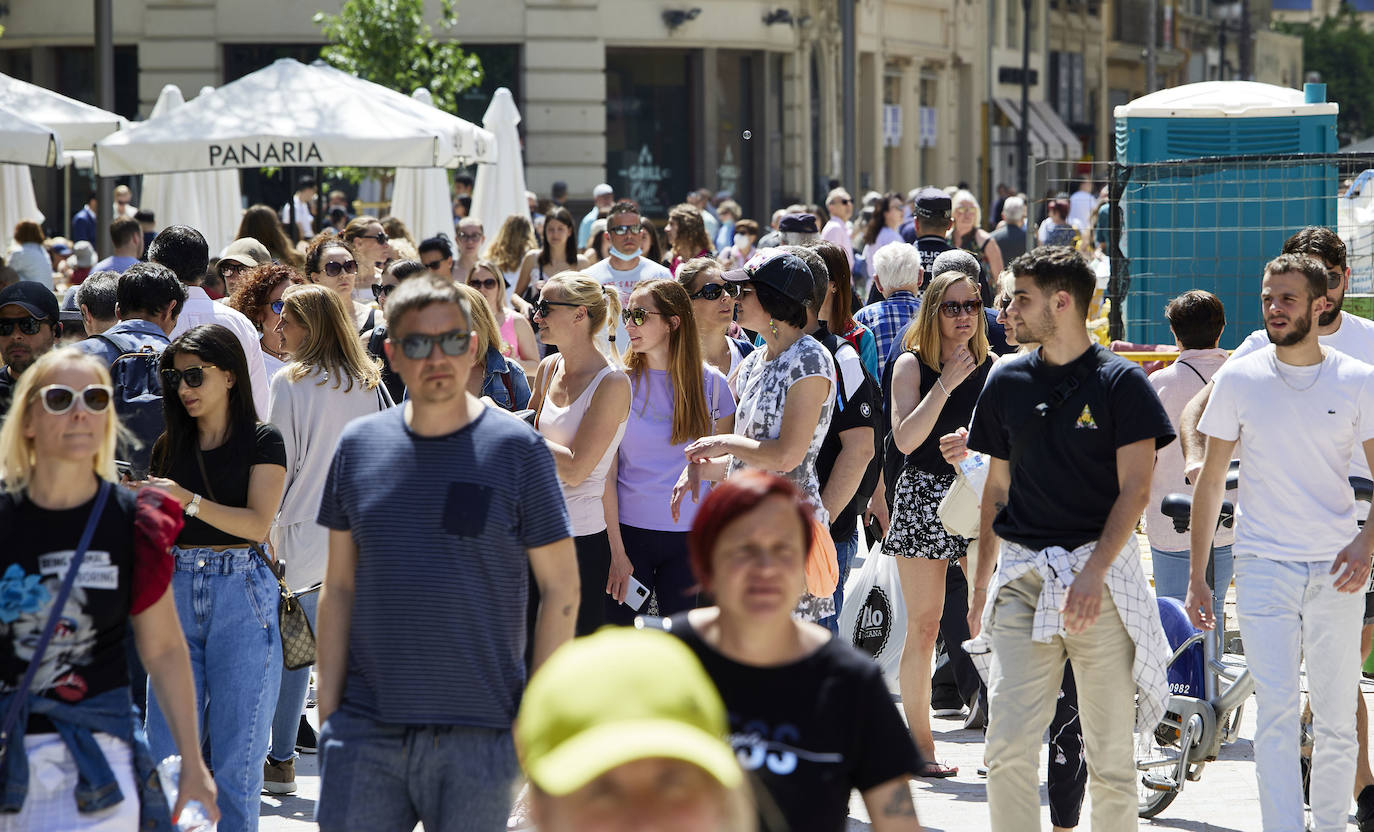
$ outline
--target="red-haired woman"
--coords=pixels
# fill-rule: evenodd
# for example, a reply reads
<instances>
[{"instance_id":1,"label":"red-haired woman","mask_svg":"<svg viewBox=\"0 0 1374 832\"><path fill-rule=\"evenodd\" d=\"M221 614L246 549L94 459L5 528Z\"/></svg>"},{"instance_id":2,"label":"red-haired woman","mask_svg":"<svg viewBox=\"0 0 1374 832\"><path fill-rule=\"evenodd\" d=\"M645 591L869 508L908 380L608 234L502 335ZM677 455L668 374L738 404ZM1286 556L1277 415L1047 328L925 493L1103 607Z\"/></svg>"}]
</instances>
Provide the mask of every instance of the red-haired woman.
<instances>
[{"instance_id":1,"label":"red-haired woman","mask_svg":"<svg viewBox=\"0 0 1374 832\"><path fill-rule=\"evenodd\" d=\"M920 829L907 780L920 764L918 753L892 702L881 673L871 659L831 635L824 627L796 620L791 615L805 587L806 557L811 548L812 510L794 485L778 475L756 470L742 470L716 486L700 506L688 540L693 575L718 604L673 616L665 627L692 647L719 689L731 719L731 739L742 766L768 794L759 805L776 808L783 818L765 817L769 827L838 831L846 829L850 789L860 790L876 832L913 832Z\"/></svg>"}]
</instances>

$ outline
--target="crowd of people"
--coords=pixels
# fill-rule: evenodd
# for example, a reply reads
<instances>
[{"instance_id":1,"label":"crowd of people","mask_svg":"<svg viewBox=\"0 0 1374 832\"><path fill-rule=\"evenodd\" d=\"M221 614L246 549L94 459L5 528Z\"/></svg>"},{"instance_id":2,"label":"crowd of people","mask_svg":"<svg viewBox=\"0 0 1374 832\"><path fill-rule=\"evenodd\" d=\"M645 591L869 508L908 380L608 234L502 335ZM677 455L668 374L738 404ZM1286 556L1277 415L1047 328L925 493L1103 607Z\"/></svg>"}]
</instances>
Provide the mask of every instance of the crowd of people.
<instances>
[{"instance_id":1,"label":"crowd of people","mask_svg":"<svg viewBox=\"0 0 1374 832\"><path fill-rule=\"evenodd\" d=\"M0 600L9 649L0 651L0 829L165 829L194 800L228 832L257 829L261 795L294 793L298 753L321 754L316 822L325 830L638 828L649 817L683 830L843 830L855 789L878 832L920 830L910 780L960 774L937 755L933 717L984 730L991 829L1039 828L1040 753L1049 730L1049 803L1055 830L1076 828L1088 793L1094 830L1136 828L1135 730L1150 731L1165 713L1169 654L1155 597L1176 597L1199 628L1216 627L1233 573L1246 658L1258 684L1256 759L1265 829L1301 829L1299 660L1311 669L1312 829L1343 830L1353 793L1361 830L1374 830L1374 789L1357 675L1374 627L1360 627L1374 533L1358 529L1347 473L1369 473L1374 324L1341 311L1349 274L1340 238L1321 227L1296 233L1261 277L1265 325L1230 356L1219 347L1227 312L1201 288L1169 302L1178 360L1152 375L1093 341L1106 206L1088 181L1031 224L1027 198L1003 190L988 217L966 187L868 194L858 206L844 188L752 221L729 195L695 191L657 224L603 183L583 217L569 210L566 190L489 230L456 198L454 233L415 241L396 218L351 214L345 198L317 218L315 182L302 182L284 211L254 205L219 256L187 225L152 230L124 192L101 263L21 222L0 302L0 526L9 536ZM840 636L847 576L860 556L895 559L906 625L894 704L880 666ZM1236 443L1246 447L1235 532L1214 522ZM976 529L950 529L944 504L982 468ZM1158 504L1198 484L1192 536L1176 534ZM152 766L177 753L183 758L176 805L168 806ZM1135 531L1144 518L1155 582L1146 577ZM305 716L313 674L319 736Z\"/></svg>"}]
</instances>

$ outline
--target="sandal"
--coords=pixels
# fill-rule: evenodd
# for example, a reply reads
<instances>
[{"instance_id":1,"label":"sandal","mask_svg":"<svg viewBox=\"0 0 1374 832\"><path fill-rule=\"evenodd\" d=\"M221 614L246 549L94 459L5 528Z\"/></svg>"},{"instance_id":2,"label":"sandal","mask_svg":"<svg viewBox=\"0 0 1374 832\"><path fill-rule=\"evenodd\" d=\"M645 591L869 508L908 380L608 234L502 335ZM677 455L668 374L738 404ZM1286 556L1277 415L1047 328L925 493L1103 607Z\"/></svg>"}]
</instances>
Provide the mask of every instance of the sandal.
<instances>
[{"instance_id":1,"label":"sandal","mask_svg":"<svg viewBox=\"0 0 1374 832\"><path fill-rule=\"evenodd\" d=\"M915 773L917 777L928 778L935 778L939 779L952 777L958 775L958 770L957 766L950 766L934 761L926 761L921 764Z\"/></svg>"}]
</instances>

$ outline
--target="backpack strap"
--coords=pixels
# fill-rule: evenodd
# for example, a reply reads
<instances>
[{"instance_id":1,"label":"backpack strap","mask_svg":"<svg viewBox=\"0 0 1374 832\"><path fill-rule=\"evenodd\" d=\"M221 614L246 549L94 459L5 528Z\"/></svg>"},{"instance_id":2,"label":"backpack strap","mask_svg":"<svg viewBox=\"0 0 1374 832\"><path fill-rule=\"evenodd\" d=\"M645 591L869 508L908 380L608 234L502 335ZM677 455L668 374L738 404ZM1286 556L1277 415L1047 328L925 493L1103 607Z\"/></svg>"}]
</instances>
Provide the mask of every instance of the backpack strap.
<instances>
[{"instance_id":1,"label":"backpack strap","mask_svg":"<svg viewBox=\"0 0 1374 832\"><path fill-rule=\"evenodd\" d=\"M1174 363L1176 363L1186 367L1194 373L1204 385L1207 383L1207 379L1203 377L1201 373L1194 367L1186 361L1179 360Z\"/></svg>"},{"instance_id":2,"label":"backpack strap","mask_svg":"<svg viewBox=\"0 0 1374 832\"><path fill-rule=\"evenodd\" d=\"M1093 361L1083 363L1070 375L1061 380L1050 393L1048 400L1034 407L1038 417L1028 421L1026 429L1012 443L1009 463L1013 472L1018 465L1026 450L1039 436L1047 424L1050 415L1076 396L1084 383L1101 365L1110 353L1104 350L1097 355Z\"/></svg>"}]
</instances>

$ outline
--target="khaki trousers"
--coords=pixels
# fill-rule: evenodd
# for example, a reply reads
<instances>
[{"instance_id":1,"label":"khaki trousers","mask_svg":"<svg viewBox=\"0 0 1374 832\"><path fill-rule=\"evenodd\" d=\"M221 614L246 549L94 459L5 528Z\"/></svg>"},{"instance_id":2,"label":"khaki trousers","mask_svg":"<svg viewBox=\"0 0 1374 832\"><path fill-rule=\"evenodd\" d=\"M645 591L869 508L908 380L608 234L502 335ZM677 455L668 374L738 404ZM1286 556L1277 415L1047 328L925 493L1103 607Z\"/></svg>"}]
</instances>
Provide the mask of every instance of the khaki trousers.
<instances>
[{"instance_id":1,"label":"khaki trousers","mask_svg":"<svg viewBox=\"0 0 1374 832\"><path fill-rule=\"evenodd\" d=\"M1136 686L1131 674L1135 647L1105 586L1099 616L1093 626L1081 634L1057 636L1049 644L1031 641L1032 621L1043 581L1037 572L1030 572L1004 585L989 602L995 605L989 635L993 646L989 686L990 721L986 736L986 753L989 767L987 791L993 832L1016 832L1041 829L1039 755L1054 709L1066 658L1073 661L1088 769L1092 832L1122 832L1137 829L1137 803L1133 740Z\"/></svg>"}]
</instances>

